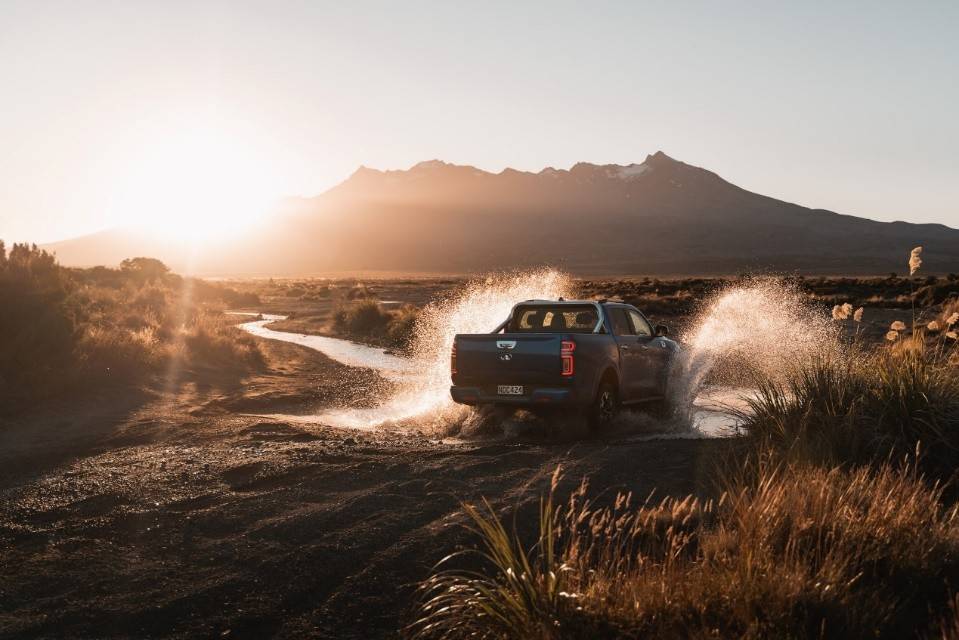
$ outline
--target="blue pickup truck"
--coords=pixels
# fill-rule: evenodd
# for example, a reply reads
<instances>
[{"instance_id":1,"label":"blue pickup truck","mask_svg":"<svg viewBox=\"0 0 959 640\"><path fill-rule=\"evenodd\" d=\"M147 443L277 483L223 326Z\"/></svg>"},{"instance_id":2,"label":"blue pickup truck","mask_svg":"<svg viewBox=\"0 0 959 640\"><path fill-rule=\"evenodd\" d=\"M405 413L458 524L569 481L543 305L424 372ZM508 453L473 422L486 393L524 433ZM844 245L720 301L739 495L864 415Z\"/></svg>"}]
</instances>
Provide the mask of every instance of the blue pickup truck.
<instances>
[{"instance_id":1,"label":"blue pickup truck","mask_svg":"<svg viewBox=\"0 0 959 640\"><path fill-rule=\"evenodd\" d=\"M667 337L668 331L664 325L653 326L637 308L617 301L576 301L560 300L528 300L514 306L509 318L490 334L459 334L455 336L451 355L452 397L455 402L468 405L532 408L562 407L585 410L590 427L597 428L612 420L620 406L665 401L670 367L679 349L677 343Z\"/></svg>"}]
</instances>

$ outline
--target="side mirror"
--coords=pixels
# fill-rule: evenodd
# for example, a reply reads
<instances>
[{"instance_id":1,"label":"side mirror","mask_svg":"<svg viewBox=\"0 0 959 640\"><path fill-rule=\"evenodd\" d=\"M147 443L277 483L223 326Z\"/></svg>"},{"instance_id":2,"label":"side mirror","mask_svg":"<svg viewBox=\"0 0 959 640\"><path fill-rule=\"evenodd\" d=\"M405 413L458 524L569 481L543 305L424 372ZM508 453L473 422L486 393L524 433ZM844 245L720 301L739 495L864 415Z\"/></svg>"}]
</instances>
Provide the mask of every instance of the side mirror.
<instances>
[{"instance_id":1,"label":"side mirror","mask_svg":"<svg viewBox=\"0 0 959 640\"><path fill-rule=\"evenodd\" d=\"M668 328L665 324L660 324L655 326L655 336L660 337L667 336L669 332Z\"/></svg>"}]
</instances>

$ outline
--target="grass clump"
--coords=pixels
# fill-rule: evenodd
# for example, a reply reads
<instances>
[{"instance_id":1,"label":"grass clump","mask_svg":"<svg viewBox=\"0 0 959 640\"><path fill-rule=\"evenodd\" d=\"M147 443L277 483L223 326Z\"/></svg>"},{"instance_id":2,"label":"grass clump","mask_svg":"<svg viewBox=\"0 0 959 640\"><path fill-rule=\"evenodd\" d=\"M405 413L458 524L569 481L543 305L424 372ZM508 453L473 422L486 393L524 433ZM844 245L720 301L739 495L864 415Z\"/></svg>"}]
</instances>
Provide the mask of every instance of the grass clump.
<instances>
[{"instance_id":1,"label":"grass clump","mask_svg":"<svg viewBox=\"0 0 959 640\"><path fill-rule=\"evenodd\" d=\"M489 505L464 507L482 546L471 553L474 570L452 566L466 561L462 554L453 556L422 585L416 619L406 630L412 638L770 638L868 638L935 637L949 623L950 587L959 576L959 534L955 509L944 509L939 485L928 486L913 468L829 469L796 463L774 463L766 460L755 473L727 481L720 501L704 501L692 497L634 505L630 495L620 495L611 506L599 507L587 500L585 484L563 506L555 503L555 488L540 505L538 535L528 546L515 531L509 532Z\"/></svg>"},{"instance_id":2,"label":"grass clump","mask_svg":"<svg viewBox=\"0 0 959 640\"><path fill-rule=\"evenodd\" d=\"M378 344L399 349L407 349L413 336L419 311L414 305L406 305L395 311L385 310L376 300L365 298L342 301L334 308L332 316L335 331L356 340Z\"/></svg>"},{"instance_id":3,"label":"grass clump","mask_svg":"<svg viewBox=\"0 0 959 640\"><path fill-rule=\"evenodd\" d=\"M747 409L740 414L746 448L753 451L772 451L786 458L828 465L841 464L868 464L901 457L919 450L921 468L936 478L949 479L959 463L959 379L950 360L951 354L928 342L920 332L871 353L859 352L842 357L819 359L801 366L786 376L785 382L761 381L756 395L747 399Z\"/></svg>"},{"instance_id":4,"label":"grass clump","mask_svg":"<svg viewBox=\"0 0 959 640\"><path fill-rule=\"evenodd\" d=\"M339 331L359 336L381 334L385 332L391 316L382 309L377 301L370 299L362 299L360 300L339 305L334 311L333 316L334 327Z\"/></svg>"}]
</instances>

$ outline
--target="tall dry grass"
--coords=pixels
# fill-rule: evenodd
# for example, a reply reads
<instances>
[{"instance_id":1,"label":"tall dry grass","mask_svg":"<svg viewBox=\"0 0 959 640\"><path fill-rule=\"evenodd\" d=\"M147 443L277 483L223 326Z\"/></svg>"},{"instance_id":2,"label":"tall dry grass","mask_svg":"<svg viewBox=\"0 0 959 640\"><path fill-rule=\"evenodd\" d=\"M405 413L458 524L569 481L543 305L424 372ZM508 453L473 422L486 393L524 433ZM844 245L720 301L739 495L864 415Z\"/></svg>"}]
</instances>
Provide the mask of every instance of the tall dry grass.
<instances>
[{"instance_id":1,"label":"tall dry grass","mask_svg":"<svg viewBox=\"0 0 959 640\"><path fill-rule=\"evenodd\" d=\"M138 278L123 279L111 286L104 286L95 281L83 284L75 291L74 298L81 311L81 335L78 345L79 362L86 373L95 376L124 376L162 368L173 358L178 358L188 365L229 367L243 369L262 364L262 355L251 336L236 329L236 320L223 313L224 301L230 294L221 295L217 287L198 281L169 276L162 280L145 282Z\"/></svg>"},{"instance_id":2,"label":"tall dry grass","mask_svg":"<svg viewBox=\"0 0 959 640\"><path fill-rule=\"evenodd\" d=\"M952 361L954 346L946 344L941 337L930 337L920 330L887 346L869 351L858 349L841 356L800 363L784 382L760 381L756 395L747 399L747 409L739 413L747 452L771 451L788 459L827 465L875 463L917 453L921 469L934 477L948 481L959 466L959 375Z\"/></svg>"},{"instance_id":3,"label":"tall dry grass","mask_svg":"<svg viewBox=\"0 0 959 640\"><path fill-rule=\"evenodd\" d=\"M630 495L620 495L611 506L598 507L586 499L585 485L560 506L553 491L540 505L538 536L529 542L507 529L490 505L464 507L481 547L450 558L422 585L414 622L405 630L411 638L877 638L935 637L955 619L949 612L953 588L959 578L959 532L955 509L943 508L941 487L927 485L913 468L843 469L765 462L755 476L731 478L718 502L668 498L657 504L634 504Z\"/></svg>"}]
</instances>

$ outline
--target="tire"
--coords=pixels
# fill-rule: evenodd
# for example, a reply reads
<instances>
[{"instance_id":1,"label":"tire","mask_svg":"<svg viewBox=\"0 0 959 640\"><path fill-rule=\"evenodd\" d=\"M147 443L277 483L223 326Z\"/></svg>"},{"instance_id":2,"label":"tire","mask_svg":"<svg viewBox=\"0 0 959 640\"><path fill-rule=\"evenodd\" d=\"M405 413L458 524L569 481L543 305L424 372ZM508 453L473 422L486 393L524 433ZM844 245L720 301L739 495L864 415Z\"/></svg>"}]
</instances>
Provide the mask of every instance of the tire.
<instances>
[{"instance_id":1,"label":"tire","mask_svg":"<svg viewBox=\"0 0 959 640\"><path fill-rule=\"evenodd\" d=\"M660 390L663 398L648 403L644 409L648 414L661 419L669 419L673 417L675 413L675 402L671 392L673 377L673 356L671 356L664 368L660 385Z\"/></svg>"},{"instance_id":2,"label":"tire","mask_svg":"<svg viewBox=\"0 0 959 640\"><path fill-rule=\"evenodd\" d=\"M606 380L601 383L593 402L587 412L587 424L592 433L598 431L608 426L616 416L620 408L618 390L617 386L611 381Z\"/></svg>"}]
</instances>

